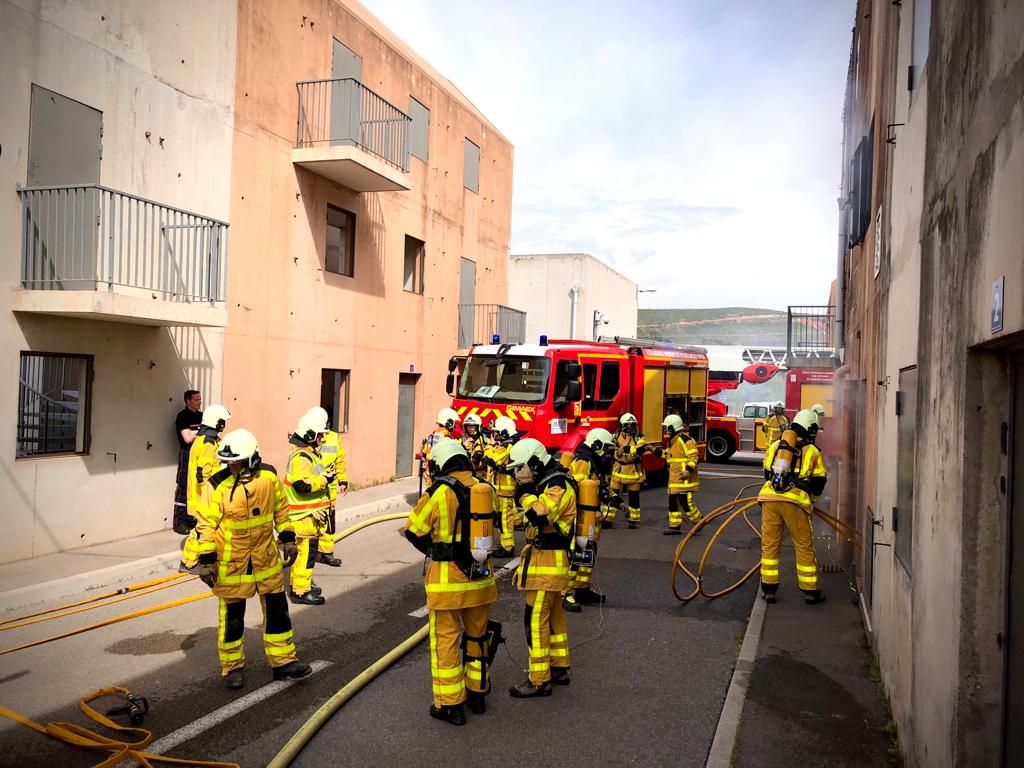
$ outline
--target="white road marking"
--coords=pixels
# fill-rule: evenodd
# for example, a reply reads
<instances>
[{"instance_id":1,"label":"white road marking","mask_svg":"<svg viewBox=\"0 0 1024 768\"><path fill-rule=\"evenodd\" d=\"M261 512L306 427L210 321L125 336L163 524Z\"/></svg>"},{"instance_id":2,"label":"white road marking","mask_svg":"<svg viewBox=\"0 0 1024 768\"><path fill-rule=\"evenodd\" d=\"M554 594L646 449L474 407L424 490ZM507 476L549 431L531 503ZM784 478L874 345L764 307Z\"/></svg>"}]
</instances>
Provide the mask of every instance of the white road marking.
<instances>
[{"instance_id":1,"label":"white road marking","mask_svg":"<svg viewBox=\"0 0 1024 768\"><path fill-rule=\"evenodd\" d=\"M163 755L168 751L194 738L221 723L300 681L285 680L274 681L224 706L154 742L144 750L149 753ZM332 665L331 661L319 660L310 664L314 674ZM121 765L133 765L132 760Z\"/></svg>"},{"instance_id":2,"label":"white road marking","mask_svg":"<svg viewBox=\"0 0 1024 768\"><path fill-rule=\"evenodd\" d=\"M414 611L409 613L408 615L415 618L422 618L428 616L429 610L426 605L425 605L420 608Z\"/></svg>"}]
</instances>

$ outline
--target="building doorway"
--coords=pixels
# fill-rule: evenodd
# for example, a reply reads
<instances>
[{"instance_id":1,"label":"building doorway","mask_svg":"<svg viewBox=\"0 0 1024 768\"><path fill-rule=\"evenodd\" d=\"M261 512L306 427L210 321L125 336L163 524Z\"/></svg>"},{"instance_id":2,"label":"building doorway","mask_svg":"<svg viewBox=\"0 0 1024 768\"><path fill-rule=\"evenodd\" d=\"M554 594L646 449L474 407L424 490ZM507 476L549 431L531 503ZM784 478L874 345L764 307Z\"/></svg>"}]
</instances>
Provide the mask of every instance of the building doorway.
<instances>
[{"instance_id":1,"label":"building doorway","mask_svg":"<svg viewBox=\"0 0 1024 768\"><path fill-rule=\"evenodd\" d=\"M415 449L416 388L419 374L411 374L401 373L399 377L398 410L397 428L395 477L399 478L411 476L413 472L413 461Z\"/></svg>"},{"instance_id":2,"label":"building doorway","mask_svg":"<svg viewBox=\"0 0 1024 768\"><path fill-rule=\"evenodd\" d=\"M1018 355L1011 364L1011 391L1009 459L1010 479L1009 508L1009 551L1007 601L1007 627L1005 649L1004 766L1024 765L1024 730L1019 726L1024 720L1024 356Z\"/></svg>"}]
</instances>

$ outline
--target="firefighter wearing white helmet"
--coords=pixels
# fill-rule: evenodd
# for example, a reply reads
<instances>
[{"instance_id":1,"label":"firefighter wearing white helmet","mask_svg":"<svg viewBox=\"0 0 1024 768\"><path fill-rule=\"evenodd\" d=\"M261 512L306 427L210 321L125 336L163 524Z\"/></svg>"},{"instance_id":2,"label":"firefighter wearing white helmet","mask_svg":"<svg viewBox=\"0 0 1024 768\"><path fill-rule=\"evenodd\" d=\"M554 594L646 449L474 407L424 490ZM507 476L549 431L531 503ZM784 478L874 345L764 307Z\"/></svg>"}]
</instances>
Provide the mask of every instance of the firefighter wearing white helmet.
<instances>
[{"instance_id":1,"label":"firefighter wearing white helmet","mask_svg":"<svg viewBox=\"0 0 1024 768\"><path fill-rule=\"evenodd\" d=\"M255 436L246 429L238 429L225 436L215 455L226 465L207 480L209 490L202 498L203 509L197 529L199 538L200 578L211 587L219 602L218 648L222 678L227 688L236 689L244 685L244 656L243 641L246 600L258 594L262 598L264 650L275 680L298 679L310 675L311 668L297 659L287 601L284 592L283 566L293 561L296 555L295 536L282 486L273 467L261 461Z\"/></svg>"},{"instance_id":2,"label":"firefighter wearing white helmet","mask_svg":"<svg viewBox=\"0 0 1024 768\"><path fill-rule=\"evenodd\" d=\"M682 418L677 414L670 414L664 420L662 425L668 437L667 446L663 454L668 466L668 527L663 533L667 535L680 535L684 515L693 524L699 523L702 514L694 501L693 494L701 488L698 471L699 455L697 443L687 432Z\"/></svg>"},{"instance_id":3,"label":"firefighter wearing white helmet","mask_svg":"<svg viewBox=\"0 0 1024 768\"><path fill-rule=\"evenodd\" d=\"M326 414L311 408L299 421L289 441L291 447L284 484L289 508L289 513L298 544L298 557L291 569L289 599L294 603L310 605L322 605L326 600L313 585L312 576L318 557L318 539L326 531L331 503L329 486L336 480L335 472L328 472L319 451L321 438L328 428Z\"/></svg>"},{"instance_id":4,"label":"firefighter wearing white helmet","mask_svg":"<svg viewBox=\"0 0 1024 768\"><path fill-rule=\"evenodd\" d=\"M421 466L426 484L429 486L431 482L431 477L429 469L431 451L441 438L452 436L456 425L461 419L458 413L449 406L438 411L435 430L422 441L421 452L422 461Z\"/></svg>"},{"instance_id":5,"label":"firefighter wearing white helmet","mask_svg":"<svg viewBox=\"0 0 1024 768\"><path fill-rule=\"evenodd\" d=\"M610 490L615 494L620 494L624 489L627 493L628 525L631 529L636 528L641 516L640 503L640 489L646 477L642 462L642 455L648 450L643 436L639 431L636 417L630 413L624 413L619 420L620 427L615 436L614 460L611 477ZM609 505L609 523L615 519L615 505Z\"/></svg>"},{"instance_id":6,"label":"firefighter wearing white helmet","mask_svg":"<svg viewBox=\"0 0 1024 768\"><path fill-rule=\"evenodd\" d=\"M483 478L486 470L485 459L486 440L483 431L483 425L480 416L474 413L468 415L463 422L463 434L461 443L473 463L474 471L479 477Z\"/></svg>"},{"instance_id":7,"label":"firefighter wearing white helmet","mask_svg":"<svg viewBox=\"0 0 1024 768\"><path fill-rule=\"evenodd\" d=\"M342 561L334 555L334 536L336 532L336 505L339 494L344 496L348 490L346 453L338 433L331 429L328 412L322 406L316 406L306 413L316 419L317 423L323 422L328 426L321 435L318 451L323 463L325 475L335 478L328 486L329 503L327 520L324 530L318 538L317 551L317 561L331 567L341 567ZM314 584L313 591L317 589Z\"/></svg>"},{"instance_id":8,"label":"firefighter wearing white helmet","mask_svg":"<svg viewBox=\"0 0 1024 768\"><path fill-rule=\"evenodd\" d=\"M500 541L500 546L494 557L509 558L514 555L514 530L520 524L514 497L516 485L507 465L510 451L512 447L518 439L518 432L515 421L506 416L500 416L493 422L490 443L486 446L484 460L488 470L488 481L495 487Z\"/></svg>"},{"instance_id":9,"label":"firefighter wearing white helmet","mask_svg":"<svg viewBox=\"0 0 1024 768\"><path fill-rule=\"evenodd\" d=\"M763 465L766 481L758 496L762 509L762 536L761 585L762 595L766 602L775 603L779 584L779 566L783 529L788 529L795 548L798 585L807 604L819 604L824 598L818 586L818 569L812 535L811 514L815 498L823 492L827 479L826 467L821 454L812 441L812 433L817 427L817 416L813 410L807 409L797 413L789 430L768 448Z\"/></svg>"},{"instance_id":10,"label":"firefighter wearing white helmet","mask_svg":"<svg viewBox=\"0 0 1024 768\"><path fill-rule=\"evenodd\" d=\"M779 439L782 433L789 428L789 420L785 415L783 402L777 402L773 407L772 414L763 422L761 427L762 431L765 435L766 447L769 446Z\"/></svg>"},{"instance_id":11,"label":"firefighter wearing white helmet","mask_svg":"<svg viewBox=\"0 0 1024 768\"><path fill-rule=\"evenodd\" d=\"M500 638L500 624L489 621L489 607L497 600L497 590L489 558L490 541L487 535L493 520L493 492L490 486L474 477L471 459L457 440L442 437L433 448L431 459L434 482L422 496L408 518L405 535L414 546L430 559L424 583L429 614L430 647L433 693L430 715L455 725L465 724L464 701L476 715L485 712L485 697L490 688L488 671Z\"/></svg>"},{"instance_id":12,"label":"firefighter wearing white helmet","mask_svg":"<svg viewBox=\"0 0 1024 768\"><path fill-rule=\"evenodd\" d=\"M186 490L186 512L192 521L192 529L185 540L178 572L196 573L199 554L196 526L204 504L202 498L208 491L208 479L222 467L216 455L222 433L231 415L227 408L219 404L215 404L208 407L204 413L196 437L189 447Z\"/></svg>"},{"instance_id":13,"label":"firefighter wearing white helmet","mask_svg":"<svg viewBox=\"0 0 1024 768\"><path fill-rule=\"evenodd\" d=\"M568 635L561 595L569 581L569 554L575 534L576 500L575 483L558 462L552 460L544 446L537 439L525 438L512 447L508 463L517 485L516 496L524 511L527 543L521 554L521 563L513 578L518 589L526 592L525 623L529 655L529 671L527 680L509 690L516 699L552 695L551 685L568 685L570 664Z\"/></svg>"},{"instance_id":14,"label":"firefighter wearing white helmet","mask_svg":"<svg viewBox=\"0 0 1024 768\"><path fill-rule=\"evenodd\" d=\"M607 429L595 428L588 431L584 439L574 452L569 467L569 471L577 485L584 480L593 480L599 483L602 497L607 496L607 452L614 443L614 436ZM572 612L581 612L581 605L604 603L606 598L604 594L593 590L591 586L593 570L593 566L581 565L577 571L570 571L569 584L563 595L563 609ZM603 515L608 506L602 504L602 513L598 515L598 524L595 531L594 542L599 542Z\"/></svg>"}]
</instances>

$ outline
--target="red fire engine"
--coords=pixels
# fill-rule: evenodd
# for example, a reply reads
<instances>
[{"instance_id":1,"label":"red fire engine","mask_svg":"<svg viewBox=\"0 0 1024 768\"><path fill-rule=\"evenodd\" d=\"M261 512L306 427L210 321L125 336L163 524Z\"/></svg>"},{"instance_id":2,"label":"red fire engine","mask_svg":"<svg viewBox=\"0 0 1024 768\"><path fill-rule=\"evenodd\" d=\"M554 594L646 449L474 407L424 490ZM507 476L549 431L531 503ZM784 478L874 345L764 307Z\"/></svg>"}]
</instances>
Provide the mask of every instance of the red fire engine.
<instances>
[{"instance_id":1,"label":"red fire engine","mask_svg":"<svg viewBox=\"0 0 1024 768\"><path fill-rule=\"evenodd\" d=\"M617 337L615 341L549 340L542 335L538 344L501 344L497 337L491 345L475 345L464 359L452 358L449 365L448 392L454 398L452 406L462 417L477 413L487 427L499 416L508 416L516 422L521 435L538 439L551 451L573 451L592 427L603 427L614 433L622 413L631 412L636 416L647 443L662 443L662 421L669 413L681 414L704 457L708 385L708 357L703 348ZM663 460L648 452L644 457L645 468L654 472L664 467Z\"/></svg>"}]
</instances>

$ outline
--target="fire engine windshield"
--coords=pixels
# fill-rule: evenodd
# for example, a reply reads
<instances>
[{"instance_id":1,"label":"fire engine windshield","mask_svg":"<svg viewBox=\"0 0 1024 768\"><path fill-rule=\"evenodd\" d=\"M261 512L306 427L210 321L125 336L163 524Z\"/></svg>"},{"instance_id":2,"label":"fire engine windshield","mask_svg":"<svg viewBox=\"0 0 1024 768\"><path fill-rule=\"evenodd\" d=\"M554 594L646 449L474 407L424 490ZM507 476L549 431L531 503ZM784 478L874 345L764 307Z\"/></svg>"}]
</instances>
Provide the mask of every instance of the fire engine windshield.
<instances>
[{"instance_id":1,"label":"fire engine windshield","mask_svg":"<svg viewBox=\"0 0 1024 768\"><path fill-rule=\"evenodd\" d=\"M519 403L539 403L544 401L550 372L550 360L546 357L505 356L499 359L493 355L474 355L469 358L460 381L459 397L492 402Z\"/></svg>"}]
</instances>

